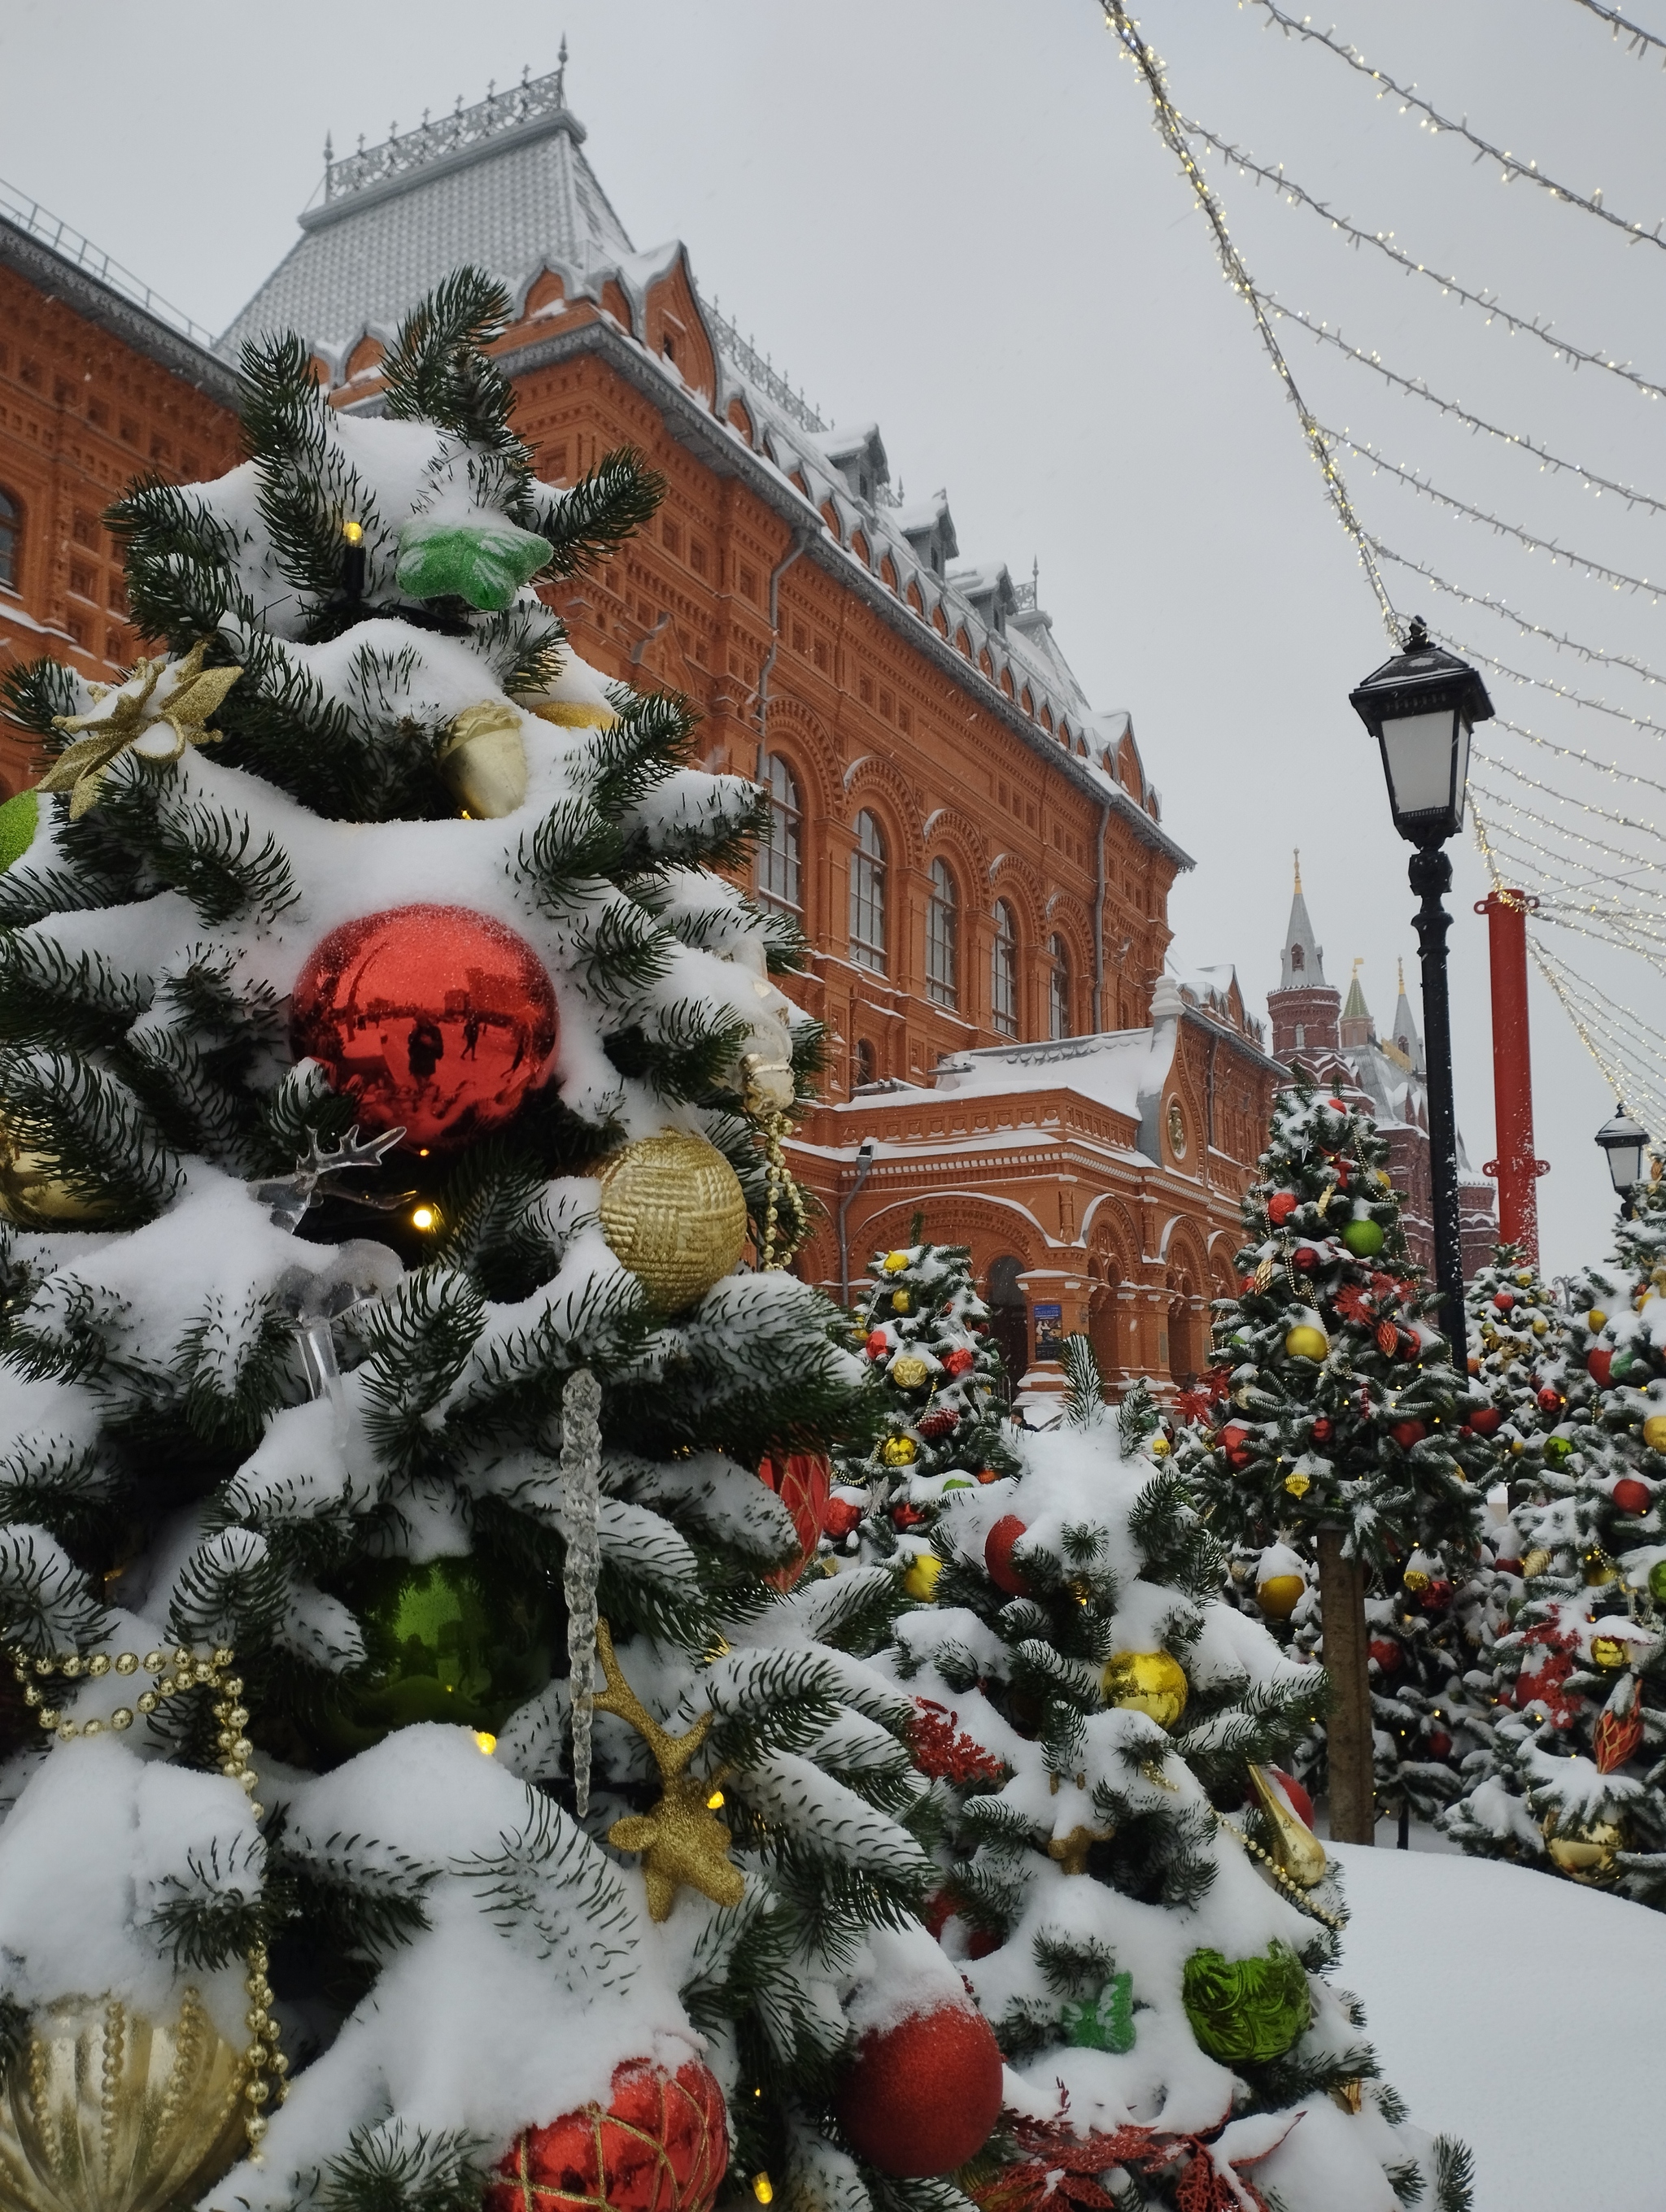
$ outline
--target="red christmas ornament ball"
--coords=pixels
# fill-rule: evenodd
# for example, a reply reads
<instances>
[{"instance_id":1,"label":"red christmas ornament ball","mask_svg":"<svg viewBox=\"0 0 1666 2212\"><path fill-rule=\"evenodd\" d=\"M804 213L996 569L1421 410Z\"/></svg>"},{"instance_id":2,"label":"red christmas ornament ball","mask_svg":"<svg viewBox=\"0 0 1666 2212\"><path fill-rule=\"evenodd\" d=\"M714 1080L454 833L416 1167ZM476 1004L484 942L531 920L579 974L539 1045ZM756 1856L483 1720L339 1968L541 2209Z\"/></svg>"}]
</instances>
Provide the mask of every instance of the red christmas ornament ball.
<instances>
[{"instance_id":1,"label":"red christmas ornament ball","mask_svg":"<svg viewBox=\"0 0 1666 2212\"><path fill-rule=\"evenodd\" d=\"M837 2094L836 2110L844 2134L860 2157L888 2175L921 2179L952 2172L974 2156L988 2139L1000 2113L1002 2089L1002 2059L993 2033L982 2014L967 2006L951 2003L929 2013L909 2015L891 2027L863 2035Z\"/></svg>"},{"instance_id":2,"label":"red christmas ornament ball","mask_svg":"<svg viewBox=\"0 0 1666 2212\"><path fill-rule=\"evenodd\" d=\"M975 1364L976 1356L970 1347L960 1346L949 1352L944 1358L943 1364L946 1373L958 1377L970 1371Z\"/></svg>"},{"instance_id":3,"label":"red christmas ornament ball","mask_svg":"<svg viewBox=\"0 0 1666 2212\"><path fill-rule=\"evenodd\" d=\"M1368 1656L1377 1664L1379 1670L1385 1674L1396 1672L1403 1661L1400 1644L1393 1639L1386 1638L1371 1638L1368 1646Z\"/></svg>"},{"instance_id":4,"label":"red christmas ornament ball","mask_svg":"<svg viewBox=\"0 0 1666 2212\"><path fill-rule=\"evenodd\" d=\"M1501 1290L1496 1293L1493 1301L1495 1310L1501 1313L1507 1313L1513 1310L1516 1300L1513 1293L1506 1290Z\"/></svg>"},{"instance_id":5,"label":"red christmas ornament ball","mask_svg":"<svg viewBox=\"0 0 1666 2212\"><path fill-rule=\"evenodd\" d=\"M1432 1732L1427 1740L1427 1749L1432 1757L1439 1759L1446 1759L1452 1749L1452 1740L1450 1735L1443 1730L1436 1730Z\"/></svg>"},{"instance_id":6,"label":"red christmas ornament ball","mask_svg":"<svg viewBox=\"0 0 1666 2212\"><path fill-rule=\"evenodd\" d=\"M1294 1813L1310 1830L1314 1824L1314 1809L1310 1794L1295 1778L1284 1770L1274 1767L1269 1770L1279 1784Z\"/></svg>"},{"instance_id":7,"label":"red christmas ornament ball","mask_svg":"<svg viewBox=\"0 0 1666 2212\"><path fill-rule=\"evenodd\" d=\"M361 1124L373 1133L403 1126L410 1148L452 1149L508 1121L549 1070L560 1030L554 988L530 944L492 917L454 905L414 904L359 918L331 931L309 955L293 988L289 1035L296 1060L312 1056L324 1066L333 1090L353 1102Z\"/></svg>"},{"instance_id":8,"label":"red christmas ornament ball","mask_svg":"<svg viewBox=\"0 0 1666 2212\"><path fill-rule=\"evenodd\" d=\"M729 2148L724 2096L715 2078L706 2067L690 2060L673 2074L643 2059L622 2065L612 2076L611 2101L605 2110L595 2103L520 2135L483 2193L481 2212L709 2212L726 2173Z\"/></svg>"},{"instance_id":9,"label":"red christmas ornament ball","mask_svg":"<svg viewBox=\"0 0 1666 2212\"><path fill-rule=\"evenodd\" d=\"M864 1349L869 1359L877 1360L885 1356L890 1348L888 1337L883 1328L876 1328L868 1334Z\"/></svg>"},{"instance_id":10,"label":"red christmas ornament ball","mask_svg":"<svg viewBox=\"0 0 1666 2212\"><path fill-rule=\"evenodd\" d=\"M996 1521L985 1538L985 1568L998 1588L1011 1595L1020 1596L1031 1594L1031 1583L1012 1559L1013 1546L1026 1532L1026 1526L1018 1516L1007 1513Z\"/></svg>"},{"instance_id":11,"label":"red christmas ornament ball","mask_svg":"<svg viewBox=\"0 0 1666 2212\"><path fill-rule=\"evenodd\" d=\"M1547 1414L1553 1414L1559 1411L1563 1402L1561 1394L1554 1387L1547 1386L1538 1390L1536 1401L1541 1411Z\"/></svg>"},{"instance_id":12,"label":"red christmas ornament ball","mask_svg":"<svg viewBox=\"0 0 1666 2212\"><path fill-rule=\"evenodd\" d=\"M833 1540L840 1541L848 1537L859 1524L862 1516L862 1508L851 1500L836 1498L830 1500L824 1512L823 1533Z\"/></svg>"},{"instance_id":13,"label":"red christmas ornament ball","mask_svg":"<svg viewBox=\"0 0 1666 2212\"><path fill-rule=\"evenodd\" d=\"M1297 1248L1293 1255L1293 1261L1296 1267L1302 1272L1310 1273L1319 1266L1319 1255L1314 1248L1304 1244Z\"/></svg>"},{"instance_id":14,"label":"red christmas ornament ball","mask_svg":"<svg viewBox=\"0 0 1666 2212\"><path fill-rule=\"evenodd\" d=\"M1489 1436L1496 1432L1502 1424L1502 1412L1496 1407L1484 1407L1469 1413L1469 1425L1480 1435Z\"/></svg>"},{"instance_id":15,"label":"red christmas ornament ball","mask_svg":"<svg viewBox=\"0 0 1666 2212\"><path fill-rule=\"evenodd\" d=\"M823 1454L794 1453L783 1457L766 1454L758 1469L759 1478L778 1496L791 1516L799 1547L797 1556L784 1566L771 1571L766 1578L782 1589L792 1589L812 1555L824 1529L832 1480L831 1463Z\"/></svg>"},{"instance_id":16,"label":"red christmas ornament ball","mask_svg":"<svg viewBox=\"0 0 1666 2212\"><path fill-rule=\"evenodd\" d=\"M1453 1594L1453 1586L1450 1581L1438 1577L1430 1582L1422 1593L1420 1600L1421 1609L1429 1613L1434 1613L1444 1609L1450 1602Z\"/></svg>"},{"instance_id":17,"label":"red christmas ornament ball","mask_svg":"<svg viewBox=\"0 0 1666 2212\"><path fill-rule=\"evenodd\" d=\"M1220 1433L1220 1442L1229 1453L1243 1449L1248 1443L1250 1432L1247 1426L1240 1423L1233 1422L1226 1425Z\"/></svg>"},{"instance_id":18,"label":"red christmas ornament ball","mask_svg":"<svg viewBox=\"0 0 1666 2212\"><path fill-rule=\"evenodd\" d=\"M1322 1445L1331 1441L1334 1432L1333 1425L1328 1417L1321 1416L1314 1421L1310 1432L1313 1442Z\"/></svg>"},{"instance_id":19,"label":"red christmas ornament ball","mask_svg":"<svg viewBox=\"0 0 1666 2212\"><path fill-rule=\"evenodd\" d=\"M1427 1432L1424 1424L1418 1420L1410 1419L1395 1423L1391 1428L1389 1432L1394 1441L1403 1449L1409 1449L1424 1438Z\"/></svg>"},{"instance_id":20,"label":"red christmas ornament ball","mask_svg":"<svg viewBox=\"0 0 1666 2212\"><path fill-rule=\"evenodd\" d=\"M1600 1388L1606 1389L1611 1385L1612 1349L1599 1346L1592 1350L1587 1356L1586 1364L1588 1372Z\"/></svg>"},{"instance_id":21,"label":"red christmas ornament ball","mask_svg":"<svg viewBox=\"0 0 1666 2212\"><path fill-rule=\"evenodd\" d=\"M1287 1191L1280 1191L1273 1194L1268 1202L1268 1212L1270 1221L1275 1225L1283 1224L1298 1207L1301 1201L1296 1194Z\"/></svg>"},{"instance_id":22,"label":"red christmas ornament ball","mask_svg":"<svg viewBox=\"0 0 1666 2212\"><path fill-rule=\"evenodd\" d=\"M1625 1477L1617 1481L1611 1494L1615 1506L1622 1512L1640 1518L1649 1511L1652 1500L1652 1495L1647 1486L1640 1480L1632 1477Z\"/></svg>"}]
</instances>

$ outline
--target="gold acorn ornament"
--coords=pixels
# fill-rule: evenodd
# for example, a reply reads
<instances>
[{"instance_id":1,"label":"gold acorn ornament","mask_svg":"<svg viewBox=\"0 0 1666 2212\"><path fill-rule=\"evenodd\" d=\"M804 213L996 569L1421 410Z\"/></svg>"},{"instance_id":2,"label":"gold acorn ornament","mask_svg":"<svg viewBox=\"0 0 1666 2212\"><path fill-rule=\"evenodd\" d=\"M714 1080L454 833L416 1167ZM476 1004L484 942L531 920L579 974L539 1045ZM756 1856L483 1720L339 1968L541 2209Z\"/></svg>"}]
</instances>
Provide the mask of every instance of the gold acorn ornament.
<instances>
[{"instance_id":1,"label":"gold acorn ornament","mask_svg":"<svg viewBox=\"0 0 1666 2212\"><path fill-rule=\"evenodd\" d=\"M174 2013L155 2019L112 1997L67 1999L39 2011L0 2078L0 2201L9 2212L154 2212L195 2200L220 2179L248 2148L246 2091L253 2085L245 2044L222 2036L195 1989L187 1987Z\"/></svg>"},{"instance_id":2,"label":"gold acorn ornament","mask_svg":"<svg viewBox=\"0 0 1666 2212\"><path fill-rule=\"evenodd\" d=\"M621 1262L639 1280L654 1307L664 1313L684 1312L739 1265L749 1223L745 1193L732 1165L704 1137L669 1128L626 1146L602 1165L599 1216L605 1239Z\"/></svg>"},{"instance_id":3,"label":"gold acorn ornament","mask_svg":"<svg viewBox=\"0 0 1666 2212\"><path fill-rule=\"evenodd\" d=\"M506 701L487 701L459 712L447 726L435 755L436 764L465 813L475 819L499 819L518 810L525 803L529 783L520 711Z\"/></svg>"},{"instance_id":4,"label":"gold acorn ornament","mask_svg":"<svg viewBox=\"0 0 1666 2212\"><path fill-rule=\"evenodd\" d=\"M1102 1674L1102 1693L1107 1705L1143 1711L1164 1729L1171 1729L1183 1714L1189 1689L1183 1669L1168 1651L1124 1651L1114 1654L1105 1662Z\"/></svg>"}]
</instances>

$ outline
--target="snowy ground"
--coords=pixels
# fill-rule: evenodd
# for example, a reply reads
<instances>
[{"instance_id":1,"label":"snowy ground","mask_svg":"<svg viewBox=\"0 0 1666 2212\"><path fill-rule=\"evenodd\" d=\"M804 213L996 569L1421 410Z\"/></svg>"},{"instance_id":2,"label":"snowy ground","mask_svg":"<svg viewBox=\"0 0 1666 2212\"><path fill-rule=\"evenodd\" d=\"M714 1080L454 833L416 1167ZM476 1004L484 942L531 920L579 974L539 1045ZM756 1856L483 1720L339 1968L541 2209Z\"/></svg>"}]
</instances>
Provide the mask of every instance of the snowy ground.
<instances>
[{"instance_id":1,"label":"snowy ground","mask_svg":"<svg viewBox=\"0 0 1666 2212\"><path fill-rule=\"evenodd\" d=\"M1452 1855L1439 1838L1420 1833L1412 1851L1397 1851L1386 1826L1375 1849L1331 1844L1344 1864L1351 1918L1337 1982L1361 1996L1386 2077L1402 2091L1418 2125L1463 2136L1476 2155L1475 2212L1549 2212L1600 2204L1602 2212L1663 2212L1666 2183L1659 2124L1662 2062L1666 2057L1666 1915L1529 1870Z\"/></svg>"}]
</instances>

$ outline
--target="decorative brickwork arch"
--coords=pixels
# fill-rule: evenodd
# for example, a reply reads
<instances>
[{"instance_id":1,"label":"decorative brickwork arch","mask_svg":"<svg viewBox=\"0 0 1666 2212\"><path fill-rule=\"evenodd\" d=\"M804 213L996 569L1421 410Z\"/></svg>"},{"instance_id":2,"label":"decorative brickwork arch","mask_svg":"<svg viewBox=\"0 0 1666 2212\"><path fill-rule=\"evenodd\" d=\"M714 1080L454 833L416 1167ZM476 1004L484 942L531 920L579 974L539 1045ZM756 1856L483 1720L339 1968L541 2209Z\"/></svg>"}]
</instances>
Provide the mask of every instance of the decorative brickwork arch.
<instances>
[{"instance_id":1,"label":"decorative brickwork arch","mask_svg":"<svg viewBox=\"0 0 1666 2212\"><path fill-rule=\"evenodd\" d=\"M925 861L917 799L911 784L891 763L877 755L867 755L848 769L843 779L848 820L866 807L879 817L891 841L890 865L922 870Z\"/></svg>"},{"instance_id":2,"label":"decorative brickwork arch","mask_svg":"<svg viewBox=\"0 0 1666 2212\"><path fill-rule=\"evenodd\" d=\"M1126 1201L1116 1192L1102 1192L1090 1200L1082 1215L1079 1237L1090 1250L1116 1251L1125 1279L1134 1279L1134 1272L1144 1250L1138 1222Z\"/></svg>"},{"instance_id":3,"label":"decorative brickwork arch","mask_svg":"<svg viewBox=\"0 0 1666 2212\"><path fill-rule=\"evenodd\" d=\"M922 835L927 850L933 853L939 845L946 847L963 878L963 888L969 890L987 880L988 863L988 839L970 818L955 809L940 806L924 823Z\"/></svg>"},{"instance_id":4,"label":"decorative brickwork arch","mask_svg":"<svg viewBox=\"0 0 1666 2212\"><path fill-rule=\"evenodd\" d=\"M1006 899L1013 908L1019 925L1022 947L1026 953L1045 937L1046 890L1038 872L1027 861L1008 851L998 855L988 872L992 899Z\"/></svg>"},{"instance_id":5,"label":"decorative brickwork arch","mask_svg":"<svg viewBox=\"0 0 1666 2212\"><path fill-rule=\"evenodd\" d=\"M818 716L792 693L770 691L765 718L769 750L783 752L792 762L804 787L807 809L813 809L818 824L838 813L843 805L845 785L838 754Z\"/></svg>"}]
</instances>

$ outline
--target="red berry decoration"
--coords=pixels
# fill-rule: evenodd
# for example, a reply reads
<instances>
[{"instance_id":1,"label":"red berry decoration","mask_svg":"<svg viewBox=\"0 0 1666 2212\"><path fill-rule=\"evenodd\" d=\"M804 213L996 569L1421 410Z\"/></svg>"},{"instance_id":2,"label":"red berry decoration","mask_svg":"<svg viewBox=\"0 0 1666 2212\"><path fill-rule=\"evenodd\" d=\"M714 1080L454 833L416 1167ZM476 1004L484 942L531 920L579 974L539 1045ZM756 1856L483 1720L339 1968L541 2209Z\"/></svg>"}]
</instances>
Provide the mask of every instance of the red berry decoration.
<instances>
[{"instance_id":1,"label":"red berry decoration","mask_svg":"<svg viewBox=\"0 0 1666 2212\"><path fill-rule=\"evenodd\" d=\"M823 1533L834 1541L842 1541L859 1524L862 1516L862 1508L851 1500L836 1498L830 1500L824 1512Z\"/></svg>"},{"instance_id":2,"label":"red berry decoration","mask_svg":"<svg viewBox=\"0 0 1666 2212\"><path fill-rule=\"evenodd\" d=\"M1310 1434L1314 1443L1322 1445L1331 1442L1334 1433L1333 1425L1328 1417L1321 1416L1313 1422Z\"/></svg>"},{"instance_id":3,"label":"red berry decoration","mask_svg":"<svg viewBox=\"0 0 1666 2212\"><path fill-rule=\"evenodd\" d=\"M960 1346L949 1352L942 1361L945 1371L952 1376L958 1377L970 1371L975 1364L976 1355L970 1347Z\"/></svg>"},{"instance_id":4,"label":"red berry decoration","mask_svg":"<svg viewBox=\"0 0 1666 2212\"><path fill-rule=\"evenodd\" d=\"M1008 1514L999 1518L987 1534L984 1554L986 1569L995 1586L1009 1595L1018 1596L1030 1595L1031 1585L1012 1558L1013 1545L1026 1533L1026 1525L1017 1515Z\"/></svg>"},{"instance_id":5,"label":"red berry decoration","mask_svg":"<svg viewBox=\"0 0 1666 2212\"><path fill-rule=\"evenodd\" d=\"M1425 1425L1418 1420L1410 1419L1395 1423L1391 1428L1389 1432L1394 1441L1404 1449L1409 1449L1424 1439L1427 1432Z\"/></svg>"},{"instance_id":6,"label":"red berry decoration","mask_svg":"<svg viewBox=\"0 0 1666 2212\"><path fill-rule=\"evenodd\" d=\"M1652 1494L1646 1485L1637 1478L1625 1477L1616 1482L1611 1494L1615 1505L1621 1512L1638 1517L1646 1515L1652 1503Z\"/></svg>"},{"instance_id":7,"label":"red berry decoration","mask_svg":"<svg viewBox=\"0 0 1666 2212\"><path fill-rule=\"evenodd\" d=\"M726 2108L721 2087L708 2068L691 2060L673 2073L640 2059L615 2070L608 2108L594 2103L519 2136L483 2193L481 2212L709 2212L727 2167L728 2152Z\"/></svg>"},{"instance_id":8,"label":"red berry decoration","mask_svg":"<svg viewBox=\"0 0 1666 2212\"><path fill-rule=\"evenodd\" d=\"M1554 1387L1547 1386L1538 1391L1536 1400L1540 1410L1547 1414L1554 1414L1560 1409L1563 1402L1561 1394Z\"/></svg>"},{"instance_id":9,"label":"red berry decoration","mask_svg":"<svg viewBox=\"0 0 1666 2212\"><path fill-rule=\"evenodd\" d=\"M490 916L456 906L414 904L360 918L332 930L307 957L294 986L289 1035L296 1060L311 1057L322 1063L333 1090L353 1103L360 1122L372 1132L403 1127L410 1148L452 1149L508 1121L549 1070L560 1030L554 988L531 945Z\"/></svg>"},{"instance_id":10,"label":"red berry decoration","mask_svg":"<svg viewBox=\"0 0 1666 2212\"><path fill-rule=\"evenodd\" d=\"M973 2157L988 2139L1000 2114L1002 2090L1002 2060L994 2034L982 2014L967 2005L950 2003L929 2013L911 2014L889 2029L871 2031L862 2038L836 2095L836 2107L843 2132L858 2155L883 2172L897 2178L922 2178L951 2172Z\"/></svg>"},{"instance_id":11,"label":"red berry decoration","mask_svg":"<svg viewBox=\"0 0 1666 2212\"><path fill-rule=\"evenodd\" d=\"M1370 1640L1368 1647L1369 1657L1377 1663L1381 1672L1389 1674L1397 1671L1402 1662L1402 1654L1399 1644L1392 1638L1376 1638Z\"/></svg>"},{"instance_id":12,"label":"red berry decoration","mask_svg":"<svg viewBox=\"0 0 1666 2212\"><path fill-rule=\"evenodd\" d=\"M1288 1219L1298 1207L1301 1201L1296 1194L1286 1190L1274 1193L1268 1202L1268 1212L1270 1222L1276 1226L1281 1224Z\"/></svg>"},{"instance_id":13,"label":"red berry decoration","mask_svg":"<svg viewBox=\"0 0 1666 2212\"><path fill-rule=\"evenodd\" d=\"M1601 1389L1607 1389L1611 1385L1613 1352L1610 1348L1598 1346L1588 1354L1586 1363L1587 1371Z\"/></svg>"},{"instance_id":14,"label":"red berry decoration","mask_svg":"<svg viewBox=\"0 0 1666 2212\"><path fill-rule=\"evenodd\" d=\"M1474 1410L1469 1415L1469 1425L1480 1435L1489 1436L1496 1432L1502 1424L1503 1415L1499 1408L1487 1407Z\"/></svg>"}]
</instances>

